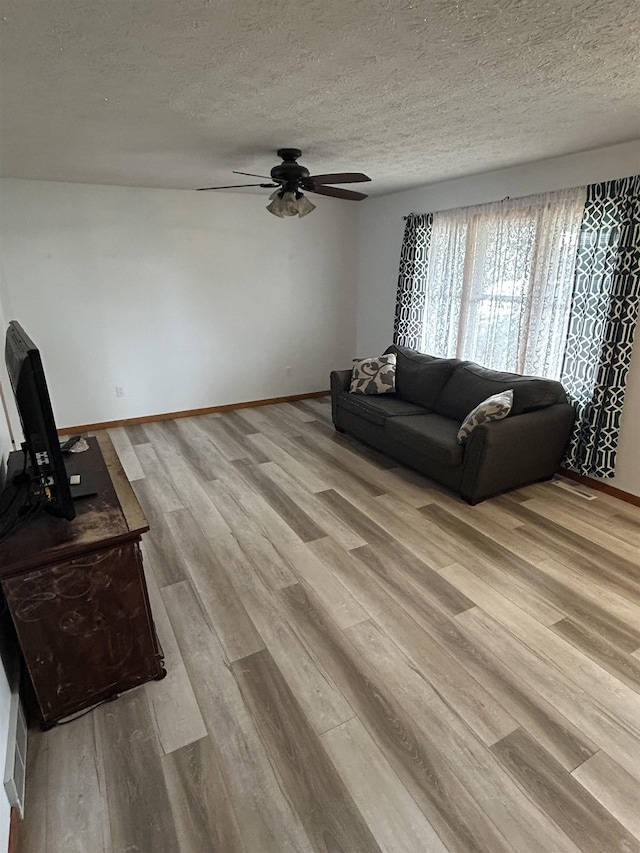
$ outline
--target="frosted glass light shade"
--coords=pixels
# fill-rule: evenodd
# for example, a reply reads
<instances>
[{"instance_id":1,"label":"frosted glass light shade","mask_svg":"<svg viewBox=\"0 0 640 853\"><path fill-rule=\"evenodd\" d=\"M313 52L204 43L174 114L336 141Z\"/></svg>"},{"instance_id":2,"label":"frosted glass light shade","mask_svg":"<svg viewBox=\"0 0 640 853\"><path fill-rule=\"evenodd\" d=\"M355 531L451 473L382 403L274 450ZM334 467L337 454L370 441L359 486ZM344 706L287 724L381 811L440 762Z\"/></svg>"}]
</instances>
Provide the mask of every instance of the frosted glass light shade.
<instances>
[{"instance_id":1,"label":"frosted glass light shade","mask_svg":"<svg viewBox=\"0 0 640 853\"><path fill-rule=\"evenodd\" d=\"M265 208L271 213L281 218L287 216L295 216L298 212L297 203L294 192L286 192L281 195L280 191L276 191L271 197L271 203Z\"/></svg>"},{"instance_id":2,"label":"frosted glass light shade","mask_svg":"<svg viewBox=\"0 0 640 853\"><path fill-rule=\"evenodd\" d=\"M270 195L270 204L266 206L267 210L274 215L282 218L286 216L297 216L302 217L313 211L316 206L311 203L302 193L286 192L282 193L281 189L276 191Z\"/></svg>"},{"instance_id":3,"label":"frosted glass light shade","mask_svg":"<svg viewBox=\"0 0 640 853\"><path fill-rule=\"evenodd\" d=\"M297 201L298 216L301 218L307 215L311 212L317 208L305 195L300 194L300 197Z\"/></svg>"}]
</instances>

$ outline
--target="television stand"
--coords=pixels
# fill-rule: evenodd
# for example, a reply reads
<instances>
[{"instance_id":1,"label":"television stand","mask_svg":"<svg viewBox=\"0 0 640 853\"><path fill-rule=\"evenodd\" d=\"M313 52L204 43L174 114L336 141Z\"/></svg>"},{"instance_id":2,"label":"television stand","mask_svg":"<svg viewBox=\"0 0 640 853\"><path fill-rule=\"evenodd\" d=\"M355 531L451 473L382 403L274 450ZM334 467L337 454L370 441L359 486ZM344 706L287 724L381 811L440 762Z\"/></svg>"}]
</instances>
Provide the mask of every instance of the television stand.
<instances>
[{"instance_id":1,"label":"television stand","mask_svg":"<svg viewBox=\"0 0 640 853\"><path fill-rule=\"evenodd\" d=\"M76 503L76 516L72 522L43 513L22 526L0 546L0 584L11 615L34 694L42 727L48 728L72 714L118 696L122 692L166 674L150 608L139 545L148 525L107 434L88 439L89 449L74 458L82 479L94 484L95 495ZM8 478L22 470L24 455L19 451L10 455Z\"/></svg>"}]
</instances>

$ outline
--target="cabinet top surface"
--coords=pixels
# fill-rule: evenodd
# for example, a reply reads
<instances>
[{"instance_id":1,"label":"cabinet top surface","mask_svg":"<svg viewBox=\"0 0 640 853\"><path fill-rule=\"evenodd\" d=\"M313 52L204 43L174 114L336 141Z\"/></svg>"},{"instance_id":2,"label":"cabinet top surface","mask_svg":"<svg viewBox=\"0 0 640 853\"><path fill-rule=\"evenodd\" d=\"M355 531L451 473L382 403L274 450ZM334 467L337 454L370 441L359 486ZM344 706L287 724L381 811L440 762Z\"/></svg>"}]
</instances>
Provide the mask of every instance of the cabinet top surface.
<instances>
[{"instance_id":1,"label":"cabinet top surface","mask_svg":"<svg viewBox=\"0 0 640 853\"><path fill-rule=\"evenodd\" d=\"M108 436L104 434L98 439L94 437L88 439L89 449L77 457L82 469L92 481L98 494L79 500L75 504L76 516L71 522L45 513L26 523L0 545L0 581L37 567L59 562L123 541L139 539L148 526Z\"/></svg>"}]
</instances>

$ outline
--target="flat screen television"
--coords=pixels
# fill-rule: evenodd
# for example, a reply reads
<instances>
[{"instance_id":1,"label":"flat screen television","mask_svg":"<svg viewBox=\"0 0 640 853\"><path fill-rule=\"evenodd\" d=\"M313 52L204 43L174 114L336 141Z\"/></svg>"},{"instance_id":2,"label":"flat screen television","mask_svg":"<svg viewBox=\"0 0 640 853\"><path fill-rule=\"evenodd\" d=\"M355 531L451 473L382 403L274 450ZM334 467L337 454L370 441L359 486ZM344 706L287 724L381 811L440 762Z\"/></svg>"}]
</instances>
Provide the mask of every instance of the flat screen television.
<instances>
[{"instance_id":1,"label":"flat screen television","mask_svg":"<svg viewBox=\"0 0 640 853\"><path fill-rule=\"evenodd\" d=\"M23 451L26 455L26 472L30 478L30 485L38 500L44 502L44 509L52 514L69 520L75 517L74 503L58 435L39 350L17 321L11 321L6 334L5 361L24 435Z\"/></svg>"}]
</instances>

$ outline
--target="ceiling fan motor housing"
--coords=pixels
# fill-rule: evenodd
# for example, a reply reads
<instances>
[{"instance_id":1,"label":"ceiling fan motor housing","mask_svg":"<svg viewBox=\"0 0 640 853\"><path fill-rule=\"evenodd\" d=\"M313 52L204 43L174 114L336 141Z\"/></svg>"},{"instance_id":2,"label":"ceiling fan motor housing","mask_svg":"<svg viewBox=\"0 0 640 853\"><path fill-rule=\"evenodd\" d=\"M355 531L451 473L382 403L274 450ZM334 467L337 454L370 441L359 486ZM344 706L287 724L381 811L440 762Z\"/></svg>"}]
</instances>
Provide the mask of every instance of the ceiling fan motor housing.
<instances>
[{"instance_id":1,"label":"ceiling fan motor housing","mask_svg":"<svg viewBox=\"0 0 640 853\"><path fill-rule=\"evenodd\" d=\"M307 168L297 163L297 158L301 156L301 150L293 148L285 148L277 150L277 155L282 158L283 162L271 169L270 173L271 177L274 181L282 184L285 191L295 191L310 174Z\"/></svg>"}]
</instances>

